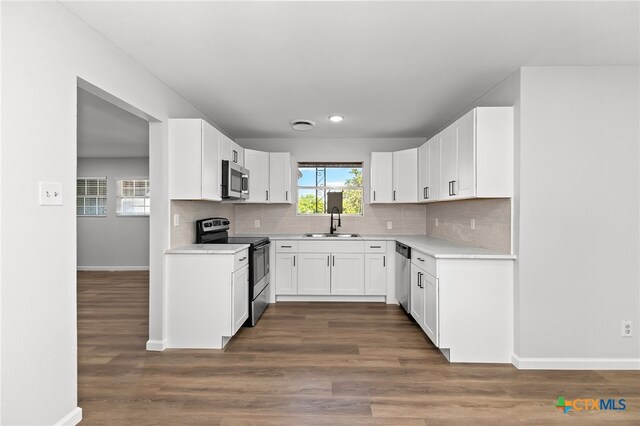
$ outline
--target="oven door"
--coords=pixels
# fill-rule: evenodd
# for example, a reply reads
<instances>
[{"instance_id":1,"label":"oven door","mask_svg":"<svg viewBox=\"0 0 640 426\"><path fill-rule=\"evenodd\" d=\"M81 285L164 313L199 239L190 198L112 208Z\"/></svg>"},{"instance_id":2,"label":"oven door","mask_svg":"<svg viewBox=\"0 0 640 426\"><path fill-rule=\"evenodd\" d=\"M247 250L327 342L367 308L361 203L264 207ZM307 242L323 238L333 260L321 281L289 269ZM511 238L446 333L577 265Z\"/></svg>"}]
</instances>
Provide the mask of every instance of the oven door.
<instances>
[{"instance_id":1,"label":"oven door","mask_svg":"<svg viewBox=\"0 0 640 426\"><path fill-rule=\"evenodd\" d=\"M269 276L269 255L270 241L265 243L261 244L254 247L252 260L253 264L253 283L250 283L254 286L254 295L256 295L263 289L259 288L255 288L257 286L264 287L269 281L264 279Z\"/></svg>"}]
</instances>

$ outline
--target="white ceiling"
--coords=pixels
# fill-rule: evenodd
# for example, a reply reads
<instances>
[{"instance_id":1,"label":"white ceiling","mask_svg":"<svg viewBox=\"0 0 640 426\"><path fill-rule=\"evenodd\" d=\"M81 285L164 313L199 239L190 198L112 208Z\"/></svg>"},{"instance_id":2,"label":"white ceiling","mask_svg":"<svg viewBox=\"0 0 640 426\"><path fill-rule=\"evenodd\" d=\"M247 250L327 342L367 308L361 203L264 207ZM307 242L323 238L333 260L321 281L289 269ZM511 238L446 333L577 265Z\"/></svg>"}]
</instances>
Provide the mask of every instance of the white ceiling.
<instances>
[{"instance_id":1,"label":"white ceiling","mask_svg":"<svg viewBox=\"0 0 640 426\"><path fill-rule=\"evenodd\" d=\"M82 89L78 89L77 109L78 113L77 123L78 157L83 158L130 157L149 157L149 123L142 119Z\"/></svg>"},{"instance_id":2,"label":"white ceiling","mask_svg":"<svg viewBox=\"0 0 640 426\"><path fill-rule=\"evenodd\" d=\"M65 6L183 96L234 138L271 137L428 137L471 102L522 65L638 65L639 50L639 2L235 2L64 2ZM319 123L314 130L305 133L291 130L288 121L303 117ZM331 124L326 117L334 112L346 116L341 124Z\"/></svg>"}]
</instances>

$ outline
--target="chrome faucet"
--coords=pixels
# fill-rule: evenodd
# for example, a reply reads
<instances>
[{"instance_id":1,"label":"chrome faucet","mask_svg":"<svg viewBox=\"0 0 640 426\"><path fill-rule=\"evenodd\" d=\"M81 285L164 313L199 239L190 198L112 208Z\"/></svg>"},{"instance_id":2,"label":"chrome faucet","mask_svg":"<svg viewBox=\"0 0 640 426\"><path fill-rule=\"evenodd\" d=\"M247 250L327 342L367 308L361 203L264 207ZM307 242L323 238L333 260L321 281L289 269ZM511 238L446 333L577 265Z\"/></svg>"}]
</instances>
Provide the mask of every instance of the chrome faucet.
<instances>
[{"instance_id":1,"label":"chrome faucet","mask_svg":"<svg viewBox=\"0 0 640 426\"><path fill-rule=\"evenodd\" d=\"M338 220L337 218L338 223L337 226L341 228L341 215L340 210L338 207L334 206L332 209L331 214L330 233L331 234L333 234L337 229L334 225L334 219L333 214L334 216L334 211L337 210L338 216Z\"/></svg>"}]
</instances>

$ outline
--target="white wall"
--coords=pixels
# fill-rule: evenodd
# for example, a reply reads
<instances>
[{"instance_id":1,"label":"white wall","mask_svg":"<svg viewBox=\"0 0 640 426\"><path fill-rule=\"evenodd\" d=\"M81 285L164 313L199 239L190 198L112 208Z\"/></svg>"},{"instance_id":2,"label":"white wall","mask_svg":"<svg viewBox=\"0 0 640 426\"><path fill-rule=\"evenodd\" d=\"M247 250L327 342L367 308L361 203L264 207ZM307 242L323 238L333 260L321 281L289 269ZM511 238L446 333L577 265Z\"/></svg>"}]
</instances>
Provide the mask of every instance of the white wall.
<instances>
[{"instance_id":1,"label":"white wall","mask_svg":"<svg viewBox=\"0 0 640 426\"><path fill-rule=\"evenodd\" d=\"M199 112L125 54L79 20L60 4L55 2L2 2L2 152L0 172L1 212L1 323L1 388L2 424L53 424L68 415L77 415L76 290L76 221L74 196L76 173L76 119L77 77L81 78L160 120L150 125L150 178L153 183L151 227L150 339L162 341L162 251L169 246L169 205L165 177L167 169L167 136L166 121L168 117L204 117ZM42 207L38 205L38 181L54 181L63 183L64 207Z\"/></svg>"},{"instance_id":2,"label":"white wall","mask_svg":"<svg viewBox=\"0 0 640 426\"><path fill-rule=\"evenodd\" d=\"M640 109L639 102L639 72L637 67L527 67L522 69L518 212L515 232L517 236L519 329L516 355L525 359L542 358L548 361L576 358L609 361L619 359L640 367L639 320L640 283L639 198L640 185L639 148ZM633 320L636 331L633 338L621 338L621 320Z\"/></svg>"},{"instance_id":3,"label":"white wall","mask_svg":"<svg viewBox=\"0 0 640 426\"><path fill-rule=\"evenodd\" d=\"M77 168L78 177L107 177L107 217L77 217L77 259L78 269L144 269L149 267L149 217L143 216L116 216L117 179L131 177L148 177L149 167L149 158L80 158L78 162Z\"/></svg>"}]
</instances>

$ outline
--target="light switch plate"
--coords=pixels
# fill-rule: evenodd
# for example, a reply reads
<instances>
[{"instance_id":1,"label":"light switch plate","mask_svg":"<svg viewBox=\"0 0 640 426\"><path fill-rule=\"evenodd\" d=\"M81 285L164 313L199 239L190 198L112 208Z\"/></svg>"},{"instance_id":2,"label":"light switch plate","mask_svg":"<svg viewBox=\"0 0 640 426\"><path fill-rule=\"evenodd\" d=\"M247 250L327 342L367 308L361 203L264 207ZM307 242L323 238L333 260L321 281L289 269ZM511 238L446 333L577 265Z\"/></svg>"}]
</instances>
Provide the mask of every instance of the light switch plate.
<instances>
[{"instance_id":1,"label":"light switch plate","mask_svg":"<svg viewBox=\"0 0 640 426\"><path fill-rule=\"evenodd\" d=\"M261 227L260 220L255 220L254 222L254 226L255 228L259 228Z\"/></svg>"},{"instance_id":2,"label":"light switch plate","mask_svg":"<svg viewBox=\"0 0 640 426\"><path fill-rule=\"evenodd\" d=\"M388 221L387 224L387 229L390 230L393 228L392 222L390 221Z\"/></svg>"},{"instance_id":3,"label":"light switch plate","mask_svg":"<svg viewBox=\"0 0 640 426\"><path fill-rule=\"evenodd\" d=\"M62 183L58 182L44 182L40 181L39 184L39 204L42 206L63 206L62 187Z\"/></svg>"},{"instance_id":4,"label":"light switch plate","mask_svg":"<svg viewBox=\"0 0 640 426\"><path fill-rule=\"evenodd\" d=\"M180 224L180 215L178 214L174 214L173 217L173 223L174 227L178 227Z\"/></svg>"}]
</instances>

